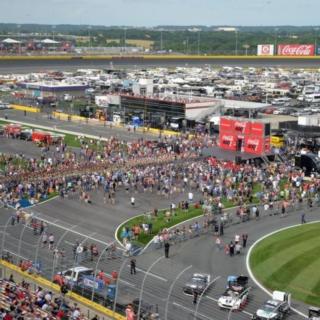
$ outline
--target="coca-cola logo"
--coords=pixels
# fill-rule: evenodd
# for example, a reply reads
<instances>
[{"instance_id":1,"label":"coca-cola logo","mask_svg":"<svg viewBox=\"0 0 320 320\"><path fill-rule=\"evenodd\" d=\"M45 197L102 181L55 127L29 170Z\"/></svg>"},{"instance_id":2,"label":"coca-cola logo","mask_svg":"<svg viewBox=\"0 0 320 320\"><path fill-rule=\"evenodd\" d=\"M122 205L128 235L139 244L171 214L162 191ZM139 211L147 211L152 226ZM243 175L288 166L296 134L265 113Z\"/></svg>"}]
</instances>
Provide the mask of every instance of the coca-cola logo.
<instances>
[{"instance_id":1,"label":"coca-cola logo","mask_svg":"<svg viewBox=\"0 0 320 320\"><path fill-rule=\"evenodd\" d=\"M259 140L255 139L248 139L247 143L251 145L257 146L258 144L259 146Z\"/></svg>"},{"instance_id":2,"label":"coca-cola logo","mask_svg":"<svg viewBox=\"0 0 320 320\"><path fill-rule=\"evenodd\" d=\"M314 54L314 45L279 45L279 54L284 55L288 55L288 56L292 55L309 56Z\"/></svg>"},{"instance_id":3,"label":"coca-cola logo","mask_svg":"<svg viewBox=\"0 0 320 320\"><path fill-rule=\"evenodd\" d=\"M262 45L261 52L264 54L269 54L270 52L271 46L269 45Z\"/></svg>"},{"instance_id":4,"label":"coca-cola logo","mask_svg":"<svg viewBox=\"0 0 320 320\"><path fill-rule=\"evenodd\" d=\"M232 142L233 140L233 136L223 136L223 140L225 141Z\"/></svg>"},{"instance_id":5,"label":"coca-cola logo","mask_svg":"<svg viewBox=\"0 0 320 320\"><path fill-rule=\"evenodd\" d=\"M245 128L246 124L245 122L235 122L235 127L238 128Z\"/></svg>"}]
</instances>

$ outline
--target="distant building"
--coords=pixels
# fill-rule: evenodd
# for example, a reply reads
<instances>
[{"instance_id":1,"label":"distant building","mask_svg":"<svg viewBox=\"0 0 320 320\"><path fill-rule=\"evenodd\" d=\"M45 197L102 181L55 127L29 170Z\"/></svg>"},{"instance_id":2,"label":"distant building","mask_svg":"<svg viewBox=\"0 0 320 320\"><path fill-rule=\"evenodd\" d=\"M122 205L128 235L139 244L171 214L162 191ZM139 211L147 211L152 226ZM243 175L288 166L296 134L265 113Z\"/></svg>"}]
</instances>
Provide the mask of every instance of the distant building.
<instances>
[{"instance_id":1,"label":"distant building","mask_svg":"<svg viewBox=\"0 0 320 320\"><path fill-rule=\"evenodd\" d=\"M237 28L233 27L220 27L216 28L216 31L233 32L237 31Z\"/></svg>"},{"instance_id":2,"label":"distant building","mask_svg":"<svg viewBox=\"0 0 320 320\"><path fill-rule=\"evenodd\" d=\"M162 122L163 123L167 122L170 118L177 117L187 119L195 119L199 116L203 117L207 114L212 114L217 107L220 106L220 102L213 98L186 96L188 95L179 95L173 94L167 95L163 94L146 96L142 95L122 95L120 96L121 102L121 108L125 113L126 117L138 116L146 121L150 123Z\"/></svg>"},{"instance_id":3,"label":"distant building","mask_svg":"<svg viewBox=\"0 0 320 320\"><path fill-rule=\"evenodd\" d=\"M80 84L71 84L64 82L21 82L17 84L20 88L24 89L24 93L28 96L31 96L37 98L51 97L60 98L67 94L71 96L76 97L83 96L85 93L85 91L88 87L88 85Z\"/></svg>"}]
</instances>

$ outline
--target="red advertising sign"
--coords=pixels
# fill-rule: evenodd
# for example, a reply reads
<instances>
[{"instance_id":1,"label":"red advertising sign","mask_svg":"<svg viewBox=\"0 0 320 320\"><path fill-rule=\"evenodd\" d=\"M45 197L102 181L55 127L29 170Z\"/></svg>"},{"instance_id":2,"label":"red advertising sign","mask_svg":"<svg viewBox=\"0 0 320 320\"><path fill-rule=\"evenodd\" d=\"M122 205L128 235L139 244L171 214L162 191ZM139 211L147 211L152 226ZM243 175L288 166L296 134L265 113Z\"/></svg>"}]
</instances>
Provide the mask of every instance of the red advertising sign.
<instances>
[{"instance_id":1,"label":"red advertising sign","mask_svg":"<svg viewBox=\"0 0 320 320\"><path fill-rule=\"evenodd\" d=\"M315 46L312 44L280 44L278 45L278 49L277 51L278 55L287 56L313 56L315 53Z\"/></svg>"},{"instance_id":2,"label":"red advertising sign","mask_svg":"<svg viewBox=\"0 0 320 320\"><path fill-rule=\"evenodd\" d=\"M264 134L264 124L262 123L255 122L251 124L251 129L250 134L256 136L260 137L261 136Z\"/></svg>"},{"instance_id":3,"label":"red advertising sign","mask_svg":"<svg viewBox=\"0 0 320 320\"><path fill-rule=\"evenodd\" d=\"M220 131L220 147L227 150L231 150L235 151L236 149L236 136L231 133L232 134L226 133L221 133Z\"/></svg>"},{"instance_id":4,"label":"red advertising sign","mask_svg":"<svg viewBox=\"0 0 320 320\"><path fill-rule=\"evenodd\" d=\"M259 155L263 153L264 151L264 141L263 137L251 137L247 136L245 139L245 144L244 151L251 154L255 154Z\"/></svg>"},{"instance_id":5,"label":"red advertising sign","mask_svg":"<svg viewBox=\"0 0 320 320\"><path fill-rule=\"evenodd\" d=\"M234 121L234 129L235 133L240 134L249 134L250 132L251 127L251 123L246 121Z\"/></svg>"},{"instance_id":6,"label":"red advertising sign","mask_svg":"<svg viewBox=\"0 0 320 320\"><path fill-rule=\"evenodd\" d=\"M234 130L234 121L233 119L221 118L220 121L220 131L223 132L230 132Z\"/></svg>"}]
</instances>

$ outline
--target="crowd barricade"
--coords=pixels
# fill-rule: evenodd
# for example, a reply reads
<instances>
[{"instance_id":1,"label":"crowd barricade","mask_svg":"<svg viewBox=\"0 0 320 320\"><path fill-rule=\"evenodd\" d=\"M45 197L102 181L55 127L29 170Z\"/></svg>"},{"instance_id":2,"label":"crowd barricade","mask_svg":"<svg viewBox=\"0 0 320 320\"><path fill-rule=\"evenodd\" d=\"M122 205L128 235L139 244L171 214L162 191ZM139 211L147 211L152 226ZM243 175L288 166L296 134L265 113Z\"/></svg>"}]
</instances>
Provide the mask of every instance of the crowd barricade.
<instances>
[{"instance_id":1,"label":"crowd barricade","mask_svg":"<svg viewBox=\"0 0 320 320\"><path fill-rule=\"evenodd\" d=\"M77 304L83 316L81 319L85 320L90 319L96 315L98 315L100 320L107 320L111 319L120 320L125 320L126 318L118 313L114 312L98 303L83 297L76 293L70 291L64 296L62 296L61 290L59 285L55 284L48 280L38 275L28 271L28 270L22 272L21 268L13 264L9 261L2 259L0 262L0 279L4 280L0 281L0 306L6 308L7 306L1 294L2 290L2 284L12 276L16 283L27 282L30 286L30 290L35 291L39 286L45 290L50 291L56 296L62 297L70 304ZM49 319L55 319L53 316Z\"/></svg>"},{"instance_id":2,"label":"crowd barricade","mask_svg":"<svg viewBox=\"0 0 320 320\"><path fill-rule=\"evenodd\" d=\"M41 111L40 108L33 107L20 105L12 104L9 106L13 109L21 111L36 113L39 113Z\"/></svg>"},{"instance_id":3,"label":"crowd barricade","mask_svg":"<svg viewBox=\"0 0 320 320\"><path fill-rule=\"evenodd\" d=\"M306 197L302 203L297 202L289 203L283 214L281 205L283 201L275 202L272 209L265 210L263 204L252 204L245 206L250 209L250 215L238 216L236 212L237 207L222 210L222 213L217 212L213 212L196 217L169 228L164 231L167 235L159 238L154 237L144 250L162 249L166 240L168 240L173 245L178 244L202 235L206 235L210 234L219 236L220 232L220 224L223 224L223 228L227 228L233 225L244 223L254 220L257 224L262 219L269 217L274 217L283 218L291 214L297 214L305 212L309 212L320 208L320 197L317 197L312 200L312 205L311 207ZM259 217L252 213L252 209L255 205L259 211ZM214 217L214 221L209 219ZM195 222L199 224L196 226Z\"/></svg>"}]
</instances>

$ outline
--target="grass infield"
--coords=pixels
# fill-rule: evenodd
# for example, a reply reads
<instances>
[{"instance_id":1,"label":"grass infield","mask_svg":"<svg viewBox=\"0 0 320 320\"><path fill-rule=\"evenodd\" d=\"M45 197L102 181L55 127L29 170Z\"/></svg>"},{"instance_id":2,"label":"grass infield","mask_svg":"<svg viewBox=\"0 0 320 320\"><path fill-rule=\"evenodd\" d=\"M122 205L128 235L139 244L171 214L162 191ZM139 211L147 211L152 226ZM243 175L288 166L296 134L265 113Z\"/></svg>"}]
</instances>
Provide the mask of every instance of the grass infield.
<instances>
[{"instance_id":1,"label":"grass infield","mask_svg":"<svg viewBox=\"0 0 320 320\"><path fill-rule=\"evenodd\" d=\"M292 293L294 298L311 305L320 306L320 223L307 224L279 232L263 240L255 246L252 252L249 260L252 271L259 282L269 289L274 290L281 290Z\"/></svg>"}]
</instances>

